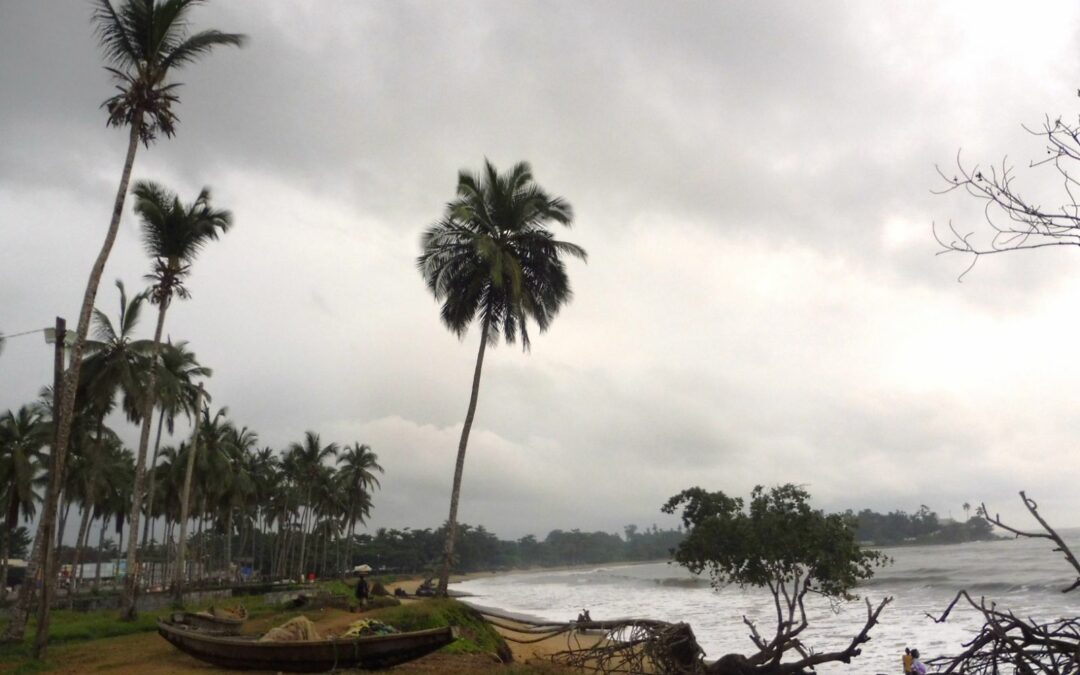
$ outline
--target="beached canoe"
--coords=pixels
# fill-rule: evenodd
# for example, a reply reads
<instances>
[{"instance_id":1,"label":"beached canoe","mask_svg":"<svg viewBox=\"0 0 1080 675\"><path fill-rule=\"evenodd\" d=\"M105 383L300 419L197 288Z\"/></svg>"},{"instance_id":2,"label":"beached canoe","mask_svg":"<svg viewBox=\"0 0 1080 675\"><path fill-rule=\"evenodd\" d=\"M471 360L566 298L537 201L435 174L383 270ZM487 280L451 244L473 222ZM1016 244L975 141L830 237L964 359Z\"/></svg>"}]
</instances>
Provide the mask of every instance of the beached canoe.
<instances>
[{"instance_id":1,"label":"beached canoe","mask_svg":"<svg viewBox=\"0 0 1080 675\"><path fill-rule=\"evenodd\" d=\"M201 612L178 612L173 614L173 623L186 624L202 631L225 635L238 635L244 622L249 617L246 608L240 607L237 613L229 611L214 610Z\"/></svg>"},{"instance_id":2,"label":"beached canoe","mask_svg":"<svg viewBox=\"0 0 1080 675\"><path fill-rule=\"evenodd\" d=\"M187 626L158 620L158 633L182 651L200 660L225 668L238 669L301 672L320 672L339 669L382 669L419 658L453 642L456 637L455 630L450 627L385 635L298 642L258 642L256 636L225 636L209 634Z\"/></svg>"}]
</instances>

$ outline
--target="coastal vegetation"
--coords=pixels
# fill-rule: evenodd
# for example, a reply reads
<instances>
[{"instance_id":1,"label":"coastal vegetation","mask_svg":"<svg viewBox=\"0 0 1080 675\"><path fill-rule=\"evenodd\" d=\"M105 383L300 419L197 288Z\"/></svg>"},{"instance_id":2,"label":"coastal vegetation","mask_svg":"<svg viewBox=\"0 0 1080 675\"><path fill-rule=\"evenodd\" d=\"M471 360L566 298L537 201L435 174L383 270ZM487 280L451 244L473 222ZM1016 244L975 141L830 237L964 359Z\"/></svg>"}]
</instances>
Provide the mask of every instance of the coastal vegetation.
<instances>
[{"instance_id":1,"label":"coastal vegetation","mask_svg":"<svg viewBox=\"0 0 1080 675\"><path fill-rule=\"evenodd\" d=\"M867 619L862 629L843 650L817 652L807 646L804 632L809 626L805 604L810 593L832 601L855 599L852 591L858 582L872 577L874 569L889 562L881 552L863 550L856 541L850 521L840 514L827 515L809 506L809 494L798 486L787 484L768 489L758 486L752 490L749 501L696 487L673 496L662 508L667 513L679 512L688 535L675 551L675 560L695 574L707 573L715 586L728 584L769 590L775 604L774 634L760 632L754 618L743 616L756 652L746 655L734 653L723 656L706 670L713 675L774 675L802 673L826 662L849 662L859 654L880 614L892 598L886 597L875 606L866 599Z\"/></svg>"},{"instance_id":2,"label":"coastal vegetation","mask_svg":"<svg viewBox=\"0 0 1080 675\"><path fill-rule=\"evenodd\" d=\"M500 174L488 160L479 175L459 171L456 199L447 204L444 217L424 231L417 265L428 287L441 305L441 320L461 339L474 319L480 318L480 338L468 407L459 442L452 485L446 539L437 593L445 597L454 554L458 509L467 443L475 414L485 350L489 343L494 346L502 339L511 345L520 337L524 351L530 350L528 321L533 320L544 333L560 309L572 296L563 256L587 259L584 248L555 238L547 226L552 223L570 227L573 217L571 206L563 198L550 196L535 183L529 164L520 161L508 173Z\"/></svg>"},{"instance_id":3,"label":"coastal vegetation","mask_svg":"<svg viewBox=\"0 0 1080 675\"><path fill-rule=\"evenodd\" d=\"M909 514L902 510L897 510L884 514L865 509L856 513L848 509L843 515L856 524L856 535L859 541L868 546L887 546L905 544L933 545L992 540L996 538L990 524L980 516L971 517L962 522L939 518L936 513L923 504L915 513Z\"/></svg>"},{"instance_id":4,"label":"coastal vegetation","mask_svg":"<svg viewBox=\"0 0 1080 675\"><path fill-rule=\"evenodd\" d=\"M118 93L104 101L108 125L129 128L127 150L106 235L92 266L83 296L72 349L72 364L64 374L62 385L56 395L55 431L43 511L32 551L28 573L32 579L40 568L45 570L45 599L54 581L53 563L45 543L53 539L67 451L72 434L82 359L98 288L117 235L139 142L148 147L161 134L172 137L178 118L173 106L179 102L177 83L168 80L172 72L192 63L220 46L241 46L245 39L243 35L212 30L189 33L188 15L196 0L128 0L116 9L109 0L96 0L93 20L109 71L115 79ZM21 640L31 604L30 584L24 584L5 635L8 640ZM35 652L41 656L48 642L48 601L41 603Z\"/></svg>"}]
</instances>

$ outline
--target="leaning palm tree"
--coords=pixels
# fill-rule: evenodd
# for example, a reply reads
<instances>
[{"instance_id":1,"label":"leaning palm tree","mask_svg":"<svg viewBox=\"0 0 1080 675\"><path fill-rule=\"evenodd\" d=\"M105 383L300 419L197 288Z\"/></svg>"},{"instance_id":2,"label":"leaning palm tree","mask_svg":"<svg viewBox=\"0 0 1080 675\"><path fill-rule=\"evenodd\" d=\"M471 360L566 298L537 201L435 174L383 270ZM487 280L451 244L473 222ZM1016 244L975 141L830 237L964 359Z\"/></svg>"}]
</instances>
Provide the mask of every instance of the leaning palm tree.
<instances>
[{"instance_id":1,"label":"leaning palm tree","mask_svg":"<svg viewBox=\"0 0 1080 675\"><path fill-rule=\"evenodd\" d=\"M145 492L146 458L151 428L160 353L165 316L173 297L188 298L189 294L184 284L192 263L204 246L231 227L232 217L230 212L211 207L209 188L203 188L196 200L187 206L174 194L153 182L138 182L132 191L136 198L135 209L141 219L142 237L146 251L154 260L152 273L147 278L152 282L150 300L159 307L153 343L152 362L156 365L149 370L143 405L141 431L136 461L130 520L127 569L133 571L126 576L121 609L123 616L132 620L135 615L135 597L138 584L137 563L139 520Z\"/></svg>"},{"instance_id":2,"label":"leaning palm tree","mask_svg":"<svg viewBox=\"0 0 1080 675\"><path fill-rule=\"evenodd\" d=\"M570 299L571 291L562 256L567 255L586 260L586 251L577 245L557 240L547 228L549 222L569 226L573 220L571 206L560 197L551 197L534 182L529 164L522 162L500 175L489 160L480 175L459 172L456 199L448 203L444 217L423 232L418 267L430 291L441 304L441 319L461 339L474 319L480 318L480 344L475 367L470 399L458 447L451 495L447 534L437 593L445 596L457 529L457 512L467 443L476 408L482 365L487 344L496 345L501 337L510 344L520 335L525 351L530 347L527 319L535 321L541 332L546 330L562 305Z\"/></svg>"},{"instance_id":3,"label":"leaning palm tree","mask_svg":"<svg viewBox=\"0 0 1080 675\"><path fill-rule=\"evenodd\" d=\"M116 238L137 148L140 141L147 147L160 134L173 136L178 120L174 107L179 102L178 83L168 81L172 72L196 61L219 46L241 46L246 39L243 35L211 30L189 33L189 11L200 0L126 0L117 8L108 0L96 0L93 20L109 71L116 80L118 93L104 102L108 126L129 127L128 146L110 221L103 244L93 264L84 293L72 351L72 366L65 375L60 401L54 452L50 470L52 475L27 574L31 578L37 573L45 539L52 536L59 485L74 413L74 394L81 367L81 360L99 283ZM24 584L5 634L8 640L21 640L24 634L30 603L32 584ZM34 654L39 657L47 644L47 617L42 615Z\"/></svg>"}]
</instances>

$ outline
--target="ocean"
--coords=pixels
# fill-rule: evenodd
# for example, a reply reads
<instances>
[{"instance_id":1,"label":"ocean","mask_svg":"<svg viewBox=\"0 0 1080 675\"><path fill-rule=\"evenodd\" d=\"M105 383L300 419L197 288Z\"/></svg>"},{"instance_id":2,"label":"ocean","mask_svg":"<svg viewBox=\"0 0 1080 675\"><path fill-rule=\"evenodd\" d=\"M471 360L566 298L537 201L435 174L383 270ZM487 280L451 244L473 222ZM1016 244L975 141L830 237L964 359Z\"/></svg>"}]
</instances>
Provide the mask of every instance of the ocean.
<instances>
[{"instance_id":1,"label":"ocean","mask_svg":"<svg viewBox=\"0 0 1080 675\"><path fill-rule=\"evenodd\" d=\"M897 547L884 550L895 561L857 589L858 594L876 604L883 597L892 596L861 655L849 665L837 663L817 667L820 675L899 673L904 646L920 649L923 659L957 653L982 623L973 610L954 611L947 623L937 625L927 614L939 615L961 588L977 599L982 596L1022 616L1043 620L1080 615L1080 589L1067 595L1060 592L1077 578L1074 571L1046 540L1010 539L954 545ZM453 585L471 604L551 621L570 621L587 607L593 619L642 618L689 622L710 661L730 652L753 653L743 614L756 621L762 634L768 638L773 614L772 598L767 589L711 588L707 578L695 576L676 564L648 563L518 573L473 579ZM826 601L812 596L806 601L810 626L804 633L804 643L818 652L843 649L866 621L865 601L844 603L835 614ZM1080 529L1061 532L1074 551L1080 551Z\"/></svg>"}]
</instances>

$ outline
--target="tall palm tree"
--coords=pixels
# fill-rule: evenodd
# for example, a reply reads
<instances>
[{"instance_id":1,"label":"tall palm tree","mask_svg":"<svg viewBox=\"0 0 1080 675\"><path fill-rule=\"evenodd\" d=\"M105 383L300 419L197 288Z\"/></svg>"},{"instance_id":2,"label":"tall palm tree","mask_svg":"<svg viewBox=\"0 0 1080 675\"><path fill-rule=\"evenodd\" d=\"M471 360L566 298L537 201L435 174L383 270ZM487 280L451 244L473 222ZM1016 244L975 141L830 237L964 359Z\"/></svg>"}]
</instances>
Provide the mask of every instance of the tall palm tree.
<instances>
[{"instance_id":1,"label":"tall palm tree","mask_svg":"<svg viewBox=\"0 0 1080 675\"><path fill-rule=\"evenodd\" d=\"M530 167L523 161L501 175L488 160L483 170L479 175L459 171L456 199L448 203L443 218L423 232L418 267L430 291L442 302L441 317L445 325L461 339L477 314L480 320L480 345L476 361L469 404L458 447L451 496L446 542L437 593L445 596L457 530L457 512L467 443L475 412L486 344L497 344L501 337L512 344L520 333L524 350L530 347L527 320L531 318L543 333L572 293L563 260L564 254L586 260L586 251L574 244L557 240L547 228L551 222L570 227L573 210L563 198L550 196L534 182Z\"/></svg>"},{"instance_id":2,"label":"tall palm tree","mask_svg":"<svg viewBox=\"0 0 1080 675\"><path fill-rule=\"evenodd\" d=\"M3 537L0 549L0 598L6 595L9 549L12 533L18 525L20 516L26 519L33 517L39 497L35 490L38 476L44 465L44 448L50 440L51 425L44 423L38 407L31 405L24 405L17 412L7 411L0 418L0 493L5 514L5 527L7 535Z\"/></svg>"},{"instance_id":3,"label":"tall palm tree","mask_svg":"<svg viewBox=\"0 0 1080 675\"><path fill-rule=\"evenodd\" d=\"M301 521L301 541L298 568L298 573L304 574L308 526L314 513L313 493L319 484L326 479L324 461L337 455L339 448L335 442L322 446L319 434L307 430L303 443L292 443L288 449L289 458L295 463L297 473L295 477L303 490L305 511Z\"/></svg>"},{"instance_id":4,"label":"tall palm tree","mask_svg":"<svg viewBox=\"0 0 1080 675\"><path fill-rule=\"evenodd\" d=\"M138 182L132 191L136 198L135 209L141 219L142 237L146 251L154 260L153 271L147 278L153 282L149 297L159 308L153 343L152 361L156 365L158 361L166 312L174 297L187 298L189 294L184 284L192 263L204 246L230 228L232 220L231 212L215 209L211 206L209 188L203 188L196 200L189 205L183 204L175 194L152 182ZM126 618L135 618L135 595L138 583L137 564L138 528L145 487L145 465L151 427L158 367L150 368L143 411L140 438L136 460L127 565L132 572L126 578L121 611Z\"/></svg>"},{"instance_id":5,"label":"tall palm tree","mask_svg":"<svg viewBox=\"0 0 1080 675\"><path fill-rule=\"evenodd\" d=\"M147 545L153 534L153 512L155 496L156 477L155 470L164 425L171 436L175 430L175 419L183 412L189 420L194 416L198 387L195 380L212 377L212 369L199 364L194 353L189 350L185 340L174 345L169 341L162 349L155 396L159 410L158 425L153 453L149 469L146 505L147 516L143 533L143 546ZM209 401L211 397L204 392L204 399Z\"/></svg>"},{"instance_id":6,"label":"tall palm tree","mask_svg":"<svg viewBox=\"0 0 1080 675\"><path fill-rule=\"evenodd\" d=\"M337 476L345 496L346 516L348 523L347 535L349 539L347 550L349 565L353 564L353 548L356 522L364 523L370 514L371 501L370 490L372 486L381 487L375 472L384 474L384 469L378 462L378 456L368 445L355 442L352 447L347 447L338 457L339 468Z\"/></svg>"},{"instance_id":7,"label":"tall palm tree","mask_svg":"<svg viewBox=\"0 0 1080 675\"><path fill-rule=\"evenodd\" d=\"M125 450L122 443L115 433L108 431L107 435L99 433L94 442L87 447L88 452L81 456L73 457L72 467L76 485L72 491L82 503L83 513L76 541L76 548L72 566L73 574L80 574L83 553L89 533L89 523L94 513L100 514L102 504L109 500L111 493L121 491L125 493L129 489L122 484L129 482L132 469L130 462L131 454L129 450Z\"/></svg>"},{"instance_id":8,"label":"tall palm tree","mask_svg":"<svg viewBox=\"0 0 1080 675\"><path fill-rule=\"evenodd\" d=\"M103 244L92 266L82 301L72 352L72 365L65 375L50 471L53 473L28 570L29 577L36 575L46 538L52 536L59 487L74 411L74 392L79 379L82 357L99 283L116 238L137 148L140 141L147 147L160 134L173 136L178 118L172 107L179 102L178 83L168 81L171 72L193 63L219 46L242 46L246 36L213 30L189 33L189 12L199 0L127 0L117 8L108 0L96 0L93 20L109 71L116 80L118 93L104 102L110 126L129 127L128 146L109 224ZM24 584L5 635L8 640L20 640L24 634L30 603L30 584ZM41 656L47 643L47 616L42 614L34 656Z\"/></svg>"},{"instance_id":9,"label":"tall palm tree","mask_svg":"<svg viewBox=\"0 0 1080 675\"><path fill-rule=\"evenodd\" d=\"M233 551L232 547L235 516L245 503L249 495L254 491L253 478L248 472L248 458L257 444L259 438L255 432L245 427L238 430L233 425L225 450L225 469L222 473L226 476L215 496L218 517L224 512L224 522L220 523L225 534L224 566L227 571L231 569Z\"/></svg>"}]
</instances>

